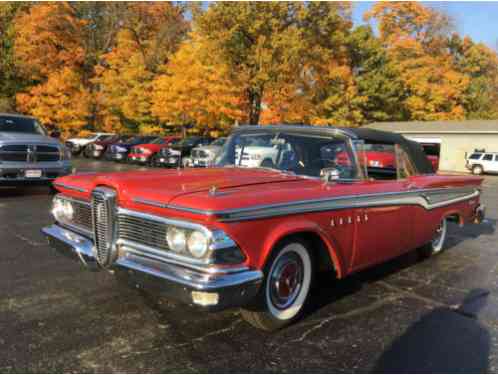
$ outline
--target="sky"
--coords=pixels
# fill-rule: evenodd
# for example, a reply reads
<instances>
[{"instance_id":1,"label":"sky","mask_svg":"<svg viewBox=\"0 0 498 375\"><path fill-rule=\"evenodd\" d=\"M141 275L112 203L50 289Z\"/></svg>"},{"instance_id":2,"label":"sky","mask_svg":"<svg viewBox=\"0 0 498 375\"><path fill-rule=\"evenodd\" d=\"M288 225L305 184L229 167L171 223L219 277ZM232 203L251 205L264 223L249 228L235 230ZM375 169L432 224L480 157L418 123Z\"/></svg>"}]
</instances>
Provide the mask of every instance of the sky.
<instances>
[{"instance_id":1,"label":"sky","mask_svg":"<svg viewBox=\"0 0 498 375\"><path fill-rule=\"evenodd\" d=\"M476 42L482 42L496 50L498 42L498 2L476 2L464 1L460 2L456 1L447 2L439 1L430 2L426 1L424 5L439 9L446 13L453 19L456 30L462 36L468 35ZM363 14L375 3L370 1L353 2L353 20L356 25L363 24Z\"/></svg>"}]
</instances>

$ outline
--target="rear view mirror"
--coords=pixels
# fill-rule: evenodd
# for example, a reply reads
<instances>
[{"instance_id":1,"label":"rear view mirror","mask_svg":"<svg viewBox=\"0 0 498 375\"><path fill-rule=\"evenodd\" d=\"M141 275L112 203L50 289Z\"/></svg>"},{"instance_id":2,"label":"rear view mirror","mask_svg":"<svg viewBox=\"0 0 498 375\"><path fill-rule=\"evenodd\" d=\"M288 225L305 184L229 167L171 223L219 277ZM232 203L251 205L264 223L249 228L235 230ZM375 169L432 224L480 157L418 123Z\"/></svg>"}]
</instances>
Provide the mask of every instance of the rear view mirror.
<instances>
[{"instance_id":1,"label":"rear view mirror","mask_svg":"<svg viewBox=\"0 0 498 375\"><path fill-rule=\"evenodd\" d=\"M61 137L61 133L58 131L54 131L50 133L50 137L58 139Z\"/></svg>"}]
</instances>

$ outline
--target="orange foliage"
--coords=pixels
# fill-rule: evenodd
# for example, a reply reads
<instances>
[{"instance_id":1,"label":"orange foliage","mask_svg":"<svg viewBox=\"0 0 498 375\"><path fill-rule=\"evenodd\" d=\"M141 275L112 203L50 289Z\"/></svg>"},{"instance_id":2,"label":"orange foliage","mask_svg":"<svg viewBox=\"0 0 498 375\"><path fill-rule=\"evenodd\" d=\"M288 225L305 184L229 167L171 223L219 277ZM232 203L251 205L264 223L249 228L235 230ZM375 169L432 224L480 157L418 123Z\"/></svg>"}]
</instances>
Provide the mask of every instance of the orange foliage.
<instances>
[{"instance_id":1,"label":"orange foliage","mask_svg":"<svg viewBox=\"0 0 498 375\"><path fill-rule=\"evenodd\" d=\"M90 115L91 103L91 97L89 93L81 83L81 78L77 72L66 67L57 72L53 72L45 83L35 86L25 93L19 93L17 96L17 104L21 111L29 113L38 118L43 123L49 125L49 127L56 127L62 132L65 137L79 133L87 123L87 120Z\"/></svg>"},{"instance_id":2,"label":"orange foliage","mask_svg":"<svg viewBox=\"0 0 498 375\"><path fill-rule=\"evenodd\" d=\"M16 18L14 25L16 37L14 47L16 63L21 72L29 79L38 80L48 77L52 71L56 71L64 67L74 68L82 65L84 61L83 34L84 20L76 18L75 12L71 5L65 2L55 2L35 4L25 12L21 12Z\"/></svg>"}]
</instances>

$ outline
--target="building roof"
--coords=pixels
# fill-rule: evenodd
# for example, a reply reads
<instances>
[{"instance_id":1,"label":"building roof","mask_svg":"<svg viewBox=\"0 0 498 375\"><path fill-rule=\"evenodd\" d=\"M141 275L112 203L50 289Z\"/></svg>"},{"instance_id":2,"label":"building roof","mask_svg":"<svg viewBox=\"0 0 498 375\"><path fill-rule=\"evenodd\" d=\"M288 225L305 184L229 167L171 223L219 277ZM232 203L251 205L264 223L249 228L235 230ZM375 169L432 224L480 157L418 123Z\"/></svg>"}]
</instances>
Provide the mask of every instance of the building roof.
<instances>
[{"instance_id":1,"label":"building roof","mask_svg":"<svg viewBox=\"0 0 498 375\"><path fill-rule=\"evenodd\" d=\"M498 120L462 120L460 121L416 121L394 122L378 122L366 125L367 128L400 133L440 133L494 133L498 134Z\"/></svg>"}]
</instances>

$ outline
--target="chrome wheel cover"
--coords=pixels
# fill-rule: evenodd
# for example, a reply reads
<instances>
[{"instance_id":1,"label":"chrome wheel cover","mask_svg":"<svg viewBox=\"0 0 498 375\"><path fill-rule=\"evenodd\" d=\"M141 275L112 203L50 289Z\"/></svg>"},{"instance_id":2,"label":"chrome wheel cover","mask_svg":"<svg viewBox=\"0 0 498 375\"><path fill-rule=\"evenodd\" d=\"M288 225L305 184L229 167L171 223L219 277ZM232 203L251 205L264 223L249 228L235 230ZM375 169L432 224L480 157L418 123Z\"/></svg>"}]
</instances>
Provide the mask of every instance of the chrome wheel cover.
<instances>
[{"instance_id":1,"label":"chrome wheel cover","mask_svg":"<svg viewBox=\"0 0 498 375\"><path fill-rule=\"evenodd\" d=\"M443 219L436 229L436 232L434 237L431 242L432 242L432 246L433 250L435 253L440 252L443 248L446 237L447 229L447 220Z\"/></svg>"},{"instance_id":2,"label":"chrome wheel cover","mask_svg":"<svg viewBox=\"0 0 498 375\"><path fill-rule=\"evenodd\" d=\"M276 263L272 273L270 276L270 297L273 304L276 308L282 310L287 308L294 303L301 289L302 285L304 270L303 262L296 253L290 252L279 258Z\"/></svg>"}]
</instances>

